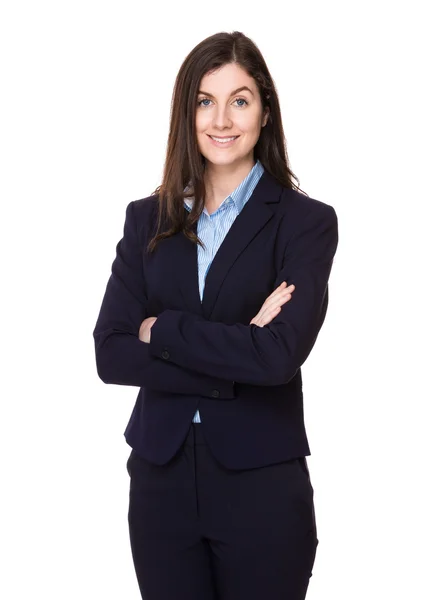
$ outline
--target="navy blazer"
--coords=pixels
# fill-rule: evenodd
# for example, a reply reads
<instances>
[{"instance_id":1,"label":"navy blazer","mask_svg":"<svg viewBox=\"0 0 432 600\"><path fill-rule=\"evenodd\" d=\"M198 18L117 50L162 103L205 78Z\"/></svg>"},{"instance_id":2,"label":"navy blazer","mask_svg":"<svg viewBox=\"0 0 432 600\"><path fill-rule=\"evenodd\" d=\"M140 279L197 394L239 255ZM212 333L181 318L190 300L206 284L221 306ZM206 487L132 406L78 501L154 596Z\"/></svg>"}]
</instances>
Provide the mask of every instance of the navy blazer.
<instances>
[{"instance_id":1,"label":"navy blazer","mask_svg":"<svg viewBox=\"0 0 432 600\"><path fill-rule=\"evenodd\" d=\"M210 265L201 304L198 285L197 247L181 232L160 242L152 255L143 251L155 229L157 214L157 195L130 202L127 206L123 237L116 246L116 254L93 334L98 376L106 383L140 387L131 416L124 432L127 443L151 463L166 464L176 453L186 436L195 412L199 407L204 435L216 459L227 468L238 469L258 467L310 454L304 423L301 366L309 355L325 317L328 304L328 282L338 242L338 221L334 207L281 185L266 169L246 205L232 225ZM267 298L282 281L296 286L291 299L268 326L248 325ZM156 317L149 345L138 339L140 323L149 316Z\"/></svg>"}]
</instances>

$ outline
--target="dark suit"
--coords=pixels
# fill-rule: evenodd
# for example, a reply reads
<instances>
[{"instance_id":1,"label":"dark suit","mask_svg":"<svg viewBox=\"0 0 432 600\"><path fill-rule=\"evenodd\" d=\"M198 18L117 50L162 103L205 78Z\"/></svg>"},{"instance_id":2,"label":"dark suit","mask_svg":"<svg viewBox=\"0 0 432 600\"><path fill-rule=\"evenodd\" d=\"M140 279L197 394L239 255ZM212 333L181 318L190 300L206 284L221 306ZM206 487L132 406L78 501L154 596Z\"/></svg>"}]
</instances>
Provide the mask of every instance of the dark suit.
<instances>
[{"instance_id":1,"label":"dark suit","mask_svg":"<svg viewBox=\"0 0 432 600\"><path fill-rule=\"evenodd\" d=\"M209 453L222 470L248 470L284 463L283 468L291 465L290 477L309 475L304 457L310 454L304 425L301 367L311 351L324 320L328 302L328 281L338 242L337 215L331 206L283 187L265 170L247 204L232 225L214 258L207 275L202 304L199 296L196 246L181 233L161 242L153 255L144 256L142 252L154 230L157 205L155 196L129 203L127 208L123 237L120 241L94 332L98 375L106 383L139 386L140 390L125 433L126 440L133 449L127 468L147 468L147 477L161 478L159 468L165 465L168 472L197 435L208 444ZM270 324L264 327L249 324L269 295L283 281L296 286L292 298ZM141 322L148 316L158 317L151 330L151 344L142 343L137 337ZM203 424L191 426L191 421L198 407ZM181 486L182 476L173 471L171 479ZM275 591L269 600L279 597ZM188 600L196 597L189 591ZM292 466L301 463L302 469Z\"/></svg>"}]
</instances>

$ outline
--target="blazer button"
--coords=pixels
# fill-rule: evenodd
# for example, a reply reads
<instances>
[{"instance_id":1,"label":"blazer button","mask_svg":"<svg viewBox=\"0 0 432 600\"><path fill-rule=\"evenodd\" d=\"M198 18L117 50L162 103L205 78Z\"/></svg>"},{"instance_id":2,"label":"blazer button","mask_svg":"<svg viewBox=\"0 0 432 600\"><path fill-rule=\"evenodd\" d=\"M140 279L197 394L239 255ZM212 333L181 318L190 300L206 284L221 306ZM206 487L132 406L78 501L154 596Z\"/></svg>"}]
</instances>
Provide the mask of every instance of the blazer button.
<instances>
[{"instance_id":1,"label":"blazer button","mask_svg":"<svg viewBox=\"0 0 432 600\"><path fill-rule=\"evenodd\" d=\"M168 359L170 356L169 352L165 350L162 352L162 356L164 359Z\"/></svg>"},{"instance_id":2,"label":"blazer button","mask_svg":"<svg viewBox=\"0 0 432 600\"><path fill-rule=\"evenodd\" d=\"M220 394L219 390L215 389L212 392L212 397L217 398L221 395Z\"/></svg>"}]
</instances>

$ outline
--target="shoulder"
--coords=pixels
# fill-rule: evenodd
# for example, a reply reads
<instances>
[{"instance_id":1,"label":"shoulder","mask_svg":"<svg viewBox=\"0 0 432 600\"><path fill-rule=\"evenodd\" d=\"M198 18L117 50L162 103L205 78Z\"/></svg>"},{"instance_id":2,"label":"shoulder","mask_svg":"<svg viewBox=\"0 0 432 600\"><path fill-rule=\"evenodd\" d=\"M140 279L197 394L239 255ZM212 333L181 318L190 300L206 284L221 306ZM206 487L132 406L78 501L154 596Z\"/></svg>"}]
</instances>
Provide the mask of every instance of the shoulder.
<instances>
[{"instance_id":1,"label":"shoulder","mask_svg":"<svg viewBox=\"0 0 432 600\"><path fill-rule=\"evenodd\" d=\"M152 195L147 197L132 201L130 204L133 205L133 211L138 222L142 217L147 217L154 212L157 211L158 205L158 195Z\"/></svg>"},{"instance_id":2,"label":"shoulder","mask_svg":"<svg viewBox=\"0 0 432 600\"><path fill-rule=\"evenodd\" d=\"M283 214L291 218L295 218L296 222L301 222L306 219L315 217L320 218L333 220L337 219L336 211L331 204L303 194L295 189L291 189L284 187L282 192L281 203L281 210Z\"/></svg>"},{"instance_id":3,"label":"shoulder","mask_svg":"<svg viewBox=\"0 0 432 600\"><path fill-rule=\"evenodd\" d=\"M295 189L283 187L278 209L280 218L279 223L278 237L285 246L295 239L309 238L311 235L314 239L322 236L331 238L332 243L337 243L338 235L338 220L336 212L334 208L331 204L303 194Z\"/></svg>"},{"instance_id":4,"label":"shoulder","mask_svg":"<svg viewBox=\"0 0 432 600\"><path fill-rule=\"evenodd\" d=\"M158 195L152 195L147 197L136 200L130 201L126 209L126 218L130 218L134 220L139 237L143 236L148 237L149 233L156 225L158 212Z\"/></svg>"}]
</instances>

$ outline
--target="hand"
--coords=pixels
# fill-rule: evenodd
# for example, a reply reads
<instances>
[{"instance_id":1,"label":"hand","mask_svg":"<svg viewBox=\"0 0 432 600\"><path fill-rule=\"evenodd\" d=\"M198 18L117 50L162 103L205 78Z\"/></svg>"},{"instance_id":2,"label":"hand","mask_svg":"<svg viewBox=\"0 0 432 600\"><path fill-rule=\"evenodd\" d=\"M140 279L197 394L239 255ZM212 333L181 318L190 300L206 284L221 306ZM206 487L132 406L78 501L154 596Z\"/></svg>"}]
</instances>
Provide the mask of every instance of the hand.
<instances>
[{"instance_id":1,"label":"hand","mask_svg":"<svg viewBox=\"0 0 432 600\"><path fill-rule=\"evenodd\" d=\"M148 317L142 322L139 331L139 339L144 342L146 343L150 343L151 335L151 328L156 321L158 317Z\"/></svg>"},{"instance_id":2,"label":"hand","mask_svg":"<svg viewBox=\"0 0 432 600\"><path fill-rule=\"evenodd\" d=\"M280 285L265 301L257 315L251 320L250 324L254 324L262 327L270 323L273 319L281 310L281 306L291 299L291 295L295 288L294 284L292 284L286 288L286 283L284 280Z\"/></svg>"}]
</instances>

